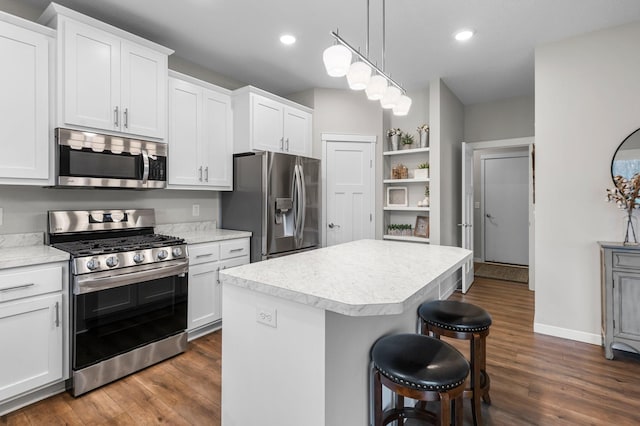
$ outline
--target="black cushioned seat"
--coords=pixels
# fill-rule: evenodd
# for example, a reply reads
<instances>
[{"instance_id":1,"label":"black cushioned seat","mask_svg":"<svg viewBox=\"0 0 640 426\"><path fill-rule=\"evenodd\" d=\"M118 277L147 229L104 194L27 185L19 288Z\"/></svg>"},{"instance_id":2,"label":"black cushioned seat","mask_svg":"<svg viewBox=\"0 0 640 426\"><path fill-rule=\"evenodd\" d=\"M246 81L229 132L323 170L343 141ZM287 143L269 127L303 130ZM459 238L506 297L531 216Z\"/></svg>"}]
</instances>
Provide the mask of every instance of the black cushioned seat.
<instances>
[{"instance_id":1,"label":"black cushioned seat","mask_svg":"<svg viewBox=\"0 0 640 426\"><path fill-rule=\"evenodd\" d=\"M426 322L448 330L463 332L478 332L488 330L492 323L492 319L489 313L484 309L478 306L468 303L456 301L442 300L437 300L423 303L419 308L418 313L422 320Z\"/></svg>"},{"instance_id":2,"label":"black cushioned seat","mask_svg":"<svg viewBox=\"0 0 640 426\"><path fill-rule=\"evenodd\" d=\"M465 358L454 347L447 343L427 336L415 334L398 334L383 337L374 344L372 351L372 359L375 367L386 377L394 382L410 388L421 390L438 391L451 389L463 384L469 372L469 365Z\"/></svg>"}]
</instances>

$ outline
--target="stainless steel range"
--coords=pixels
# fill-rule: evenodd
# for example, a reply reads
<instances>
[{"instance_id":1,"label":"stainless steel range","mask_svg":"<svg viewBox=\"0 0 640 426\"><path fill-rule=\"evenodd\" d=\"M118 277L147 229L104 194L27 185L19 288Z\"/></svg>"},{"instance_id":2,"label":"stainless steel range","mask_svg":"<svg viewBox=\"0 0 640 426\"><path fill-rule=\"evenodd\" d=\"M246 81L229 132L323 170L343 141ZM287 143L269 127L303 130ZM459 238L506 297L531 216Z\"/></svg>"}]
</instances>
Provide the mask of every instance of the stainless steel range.
<instances>
[{"instance_id":1,"label":"stainless steel range","mask_svg":"<svg viewBox=\"0 0 640 426\"><path fill-rule=\"evenodd\" d=\"M49 211L48 216L48 238L51 246L70 253L70 286L72 394L77 396L184 351L187 344L186 326L187 322L188 262L186 245L183 239L154 233L155 214L153 209L133 210Z\"/></svg>"}]
</instances>

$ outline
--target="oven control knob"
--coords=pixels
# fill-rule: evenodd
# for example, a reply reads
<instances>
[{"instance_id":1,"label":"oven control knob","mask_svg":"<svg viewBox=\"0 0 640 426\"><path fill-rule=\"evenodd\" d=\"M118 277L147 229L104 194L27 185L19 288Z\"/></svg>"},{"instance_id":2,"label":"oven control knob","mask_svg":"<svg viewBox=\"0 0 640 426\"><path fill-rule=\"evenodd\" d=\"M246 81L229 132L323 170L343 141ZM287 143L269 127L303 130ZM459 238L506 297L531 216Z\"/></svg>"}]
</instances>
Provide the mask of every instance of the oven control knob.
<instances>
[{"instance_id":1,"label":"oven control knob","mask_svg":"<svg viewBox=\"0 0 640 426\"><path fill-rule=\"evenodd\" d=\"M134 262L137 263L142 263L144 260L144 254L140 253L136 253L133 257Z\"/></svg>"},{"instance_id":2,"label":"oven control knob","mask_svg":"<svg viewBox=\"0 0 640 426\"><path fill-rule=\"evenodd\" d=\"M168 250L162 249L157 253L157 257L159 260L163 260L167 258L168 256L168 252L166 251Z\"/></svg>"},{"instance_id":3,"label":"oven control knob","mask_svg":"<svg viewBox=\"0 0 640 426\"><path fill-rule=\"evenodd\" d=\"M93 258L89 260L86 265L88 269L93 271L94 270L98 269L100 265L100 261L96 258Z\"/></svg>"},{"instance_id":4,"label":"oven control knob","mask_svg":"<svg viewBox=\"0 0 640 426\"><path fill-rule=\"evenodd\" d=\"M180 257L183 253L183 251L181 247L174 247L172 251L174 257Z\"/></svg>"},{"instance_id":5,"label":"oven control knob","mask_svg":"<svg viewBox=\"0 0 640 426\"><path fill-rule=\"evenodd\" d=\"M119 262L118 258L114 256L111 256L106 259L106 263L108 267L113 267L117 266Z\"/></svg>"}]
</instances>

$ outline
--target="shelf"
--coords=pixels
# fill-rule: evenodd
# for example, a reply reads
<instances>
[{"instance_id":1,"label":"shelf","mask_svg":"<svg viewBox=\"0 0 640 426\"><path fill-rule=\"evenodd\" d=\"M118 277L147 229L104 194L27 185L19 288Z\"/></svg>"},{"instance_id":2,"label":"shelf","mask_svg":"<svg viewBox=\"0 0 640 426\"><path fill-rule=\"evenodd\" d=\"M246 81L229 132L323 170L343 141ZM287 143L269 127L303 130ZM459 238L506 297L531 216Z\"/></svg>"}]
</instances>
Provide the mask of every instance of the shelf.
<instances>
[{"instance_id":1,"label":"shelf","mask_svg":"<svg viewBox=\"0 0 640 426\"><path fill-rule=\"evenodd\" d=\"M383 238L385 240L406 241L424 243L429 243L429 238L418 237L410 236L400 236L384 235Z\"/></svg>"},{"instance_id":2,"label":"shelf","mask_svg":"<svg viewBox=\"0 0 640 426\"><path fill-rule=\"evenodd\" d=\"M401 183L425 183L430 181L430 178L420 179L411 178L409 179L384 179L383 182L384 184Z\"/></svg>"},{"instance_id":3,"label":"shelf","mask_svg":"<svg viewBox=\"0 0 640 426\"><path fill-rule=\"evenodd\" d=\"M410 207L412 206L406 207L386 207L385 205L384 210L387 211L430 211L430 207Z\"/></svg>"},{"instance_id":4,"label":"shelf","mask_svg":"<svg viewBox=\"0 0 640 426\"><path fill-rule=\"evenodd\" d=\"M428 147L426 148L418 148L402 150L390 151L384 151L383 154L385 156L411 154L429 152L430 148Z\"/></svg>"}]
</instances>

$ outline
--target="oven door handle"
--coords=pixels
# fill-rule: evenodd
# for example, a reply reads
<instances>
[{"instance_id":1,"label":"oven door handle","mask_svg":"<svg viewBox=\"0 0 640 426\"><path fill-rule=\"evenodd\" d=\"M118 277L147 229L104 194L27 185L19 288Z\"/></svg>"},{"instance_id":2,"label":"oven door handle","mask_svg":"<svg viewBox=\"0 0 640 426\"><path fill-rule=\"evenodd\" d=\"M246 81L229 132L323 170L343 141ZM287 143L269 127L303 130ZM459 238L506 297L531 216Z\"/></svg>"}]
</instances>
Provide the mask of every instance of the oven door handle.
<instances>
[{"instance_id":1,"label":"oven door handle","mask_svg":"<svg viewBox=\"0 0 640 426\"><path fill-rule=\"evenodd\" d=\"M158 265L154 265L153 269L122 274L95 277L96 274L86 274L74 277L73 295L84 294L94 292L157 279L178 275L182 275L188 273L188 261L181 261L177 263L168 262L162 266Z\"/></svg>"}]
</instances>

